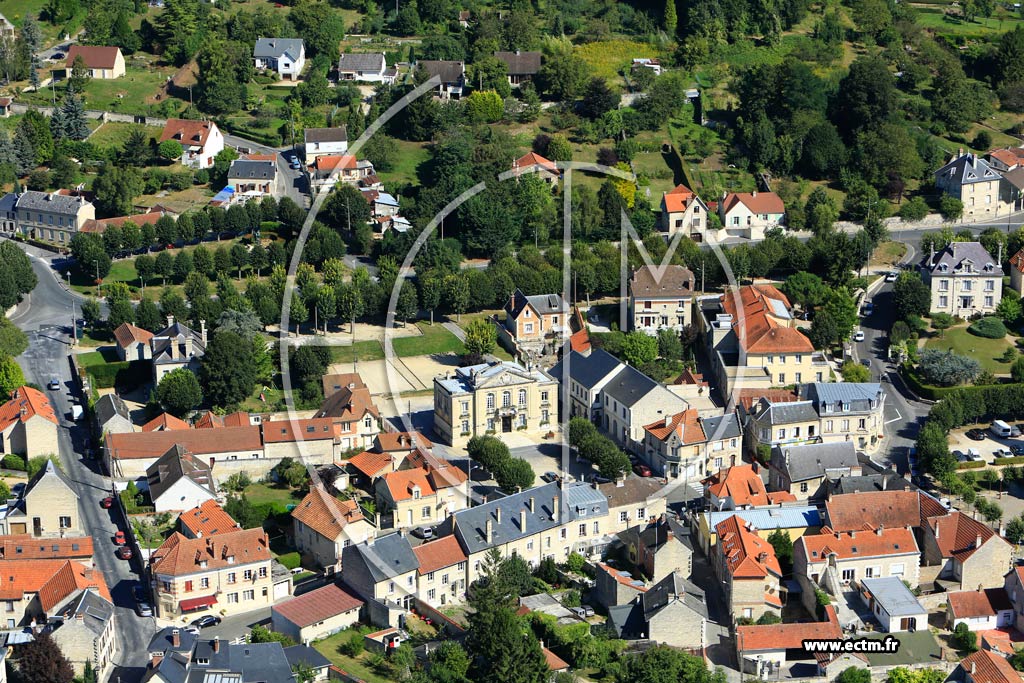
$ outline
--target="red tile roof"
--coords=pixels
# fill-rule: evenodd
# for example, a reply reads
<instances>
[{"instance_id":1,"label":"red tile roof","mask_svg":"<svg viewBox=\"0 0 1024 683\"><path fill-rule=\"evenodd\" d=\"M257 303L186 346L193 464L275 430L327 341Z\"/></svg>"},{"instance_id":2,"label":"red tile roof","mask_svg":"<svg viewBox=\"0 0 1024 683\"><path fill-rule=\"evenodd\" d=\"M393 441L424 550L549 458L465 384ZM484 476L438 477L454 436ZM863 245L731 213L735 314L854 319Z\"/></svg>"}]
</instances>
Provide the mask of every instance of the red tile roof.
<instances>
[{"instance_id":1,"label":"red tile roof","mask_svg":"<svg viewBox=\"0 0 1024 683\"><path fill-rule=\"evenodd\" d=\"M752 193L730 193L723 200L726 215L739 204L745 205L752 214L783 214L785 210L783 201L778 195L772 192L756 192Z\"/></svg>"},{"instance_id":2,"label":"red tile roof","mask_svg":"<svg viewBox=\"0 0 1024 683\"><path fill-rule=\"evenodd\" d=\"M466 482L468 478L466 473L446 460L436 456L424 449L419 448L410 452L406 459L405 464L411 467L425 469L430 482L435 490L458 486Z\"/></svg>"},{"instance_id":3,"label":"red tile roof","mask_svg":"<svg viewBox=\"0 0 1024 683\"><path fill-rule=\"evenodd\" d=\"M341 373L339 374L326 374L322 376L322 381L324 392L324 396L327 397L346 387L351 389L362 388L367 388L365 384L358 373Z\"/></svg>"},{"instance_id":4,"label":"red tile roof","mask_svg":"<svg viewBox=\"0 0 1024 683\"><path fill-rule=\"evenodd\" d=\"M0 560L0 599L21 600L25 594L38 594L40 605L45 612L51 609L77 590L94 586L102 596L112 602L110 594L101 572L88 569L81 563L63 559L36 559L34 560Z\"/></svg>"},{"instance_id":5,"label":"red tile roof","mask_svg":"<svg viewBox=\"0 0 1024 683\"><path fill-rule=\"evenodd\" d=\"M17 421L26 422L33 417L38 416L55 424L59 424L58 420L52 406L46 396L41 392L31 387L23 386L12 392L12 399L0 406L0 431L6 430Z\"/></svg>"},{"instance_id":6,"label":"red tile roof","mask_svg":"<svg viewBox=\"0 0 1024 683\"><path fill-rule=\"evenodd\" d=\"M559 657L549 649L545 647L541 647L544 654L548 668L552 671L557 672L564 671L569 668L569 664L564 660Z\"/></svg>"},{"instance_id":7,"label":"red tile roof","mask_svg":"<svg viewBox=\"0 0 1024 683\"><path fill-rule=\"evenodd\" d=\"M959 512L955 511L949 514L928 519L928 523L933 532L938 547L944 557L951 557L961 562L967 560L983 544L995 536L996 542L1007 543L985 524Z\"/></svg>"},{"instance_id":8,"label":"red tile roof","mask_svg":"<svg viewBox=\"0 0 1024 683\"><path fill-rule=\"evenodd\" d=\"M223 418L210 411L206 411L192 426L196 429L204 429L221 428L225 426Z\"/></svg>"},{"instance_id":9,"label":"red tile roof","mask_svg":"<svg viewBox=\"0 0 1024 683\"><path fill-rule=\"evenodd\" d=\"M16 535L0 536L0 560L60 559L91 560L94 552L93 540L91 537L37 538L26 534Z\"/></svg>"},{"instance_id":10,"label":"red tile roof","mask_svg":"<svg viewBox=\"0 0 1024 683\"><path fill-rule=\"evenodd\" d=\"M788 389L769 389L745 388L739 390L738 402L748 413L763 397L772 403L792 402L801 400L795 391Z\"/></svg>"},{"instance_id":11,"label":"red tile roof","mask_svg":"<svg viewBox=\"0 0 1024 683\"><path fill-rule=\"evenodd\" d=\"M195 455L214 455L220 453L243 451L259 452L263 449L260 426L246 426L244 427L226 427L214 430L180 430L114 434L106 434L106 445L112 459L141 459L158 458L173 446L179 444Z\"/></svg>"},{"instance_id":12,"label":"red tile roof","mask_svg":"<svg viewBox=\"0 0 1024 683\"><path fill-rule=\"evenodd\" d=\"M164 214L162 211L157 211L151 210L147 213L134 215L102 219L89 219L83 223L80 231L102 234L107 228L115 226L121 227L130 222L138 227L148 224L155 225Z\"/></svg>"},{"instance_id":13,"label":"red tile roof","mask_svg":"<svg viewBox=\"0 0 1024 683\"><path fill-rule=\"evenodd\" d=\"M1004 148L992 150L988 153L988 158L998 160L1008 167L1012 168L1020 164L1024 161L1024 148Z\"/></svg>"},{"instance_id":14,"label":"red tile roof","mask_svg":"<svg viewBox=\"0 0 1024 683\"><path fill-rule=\"evenodd\" d=\"M769 650L802 649L804 639L841 639L843 635L833 607L827 605L825 609L828 620L824 622L808 623L791 623L785 624L740 626L736 627L737 650L743 652Z\"/></svg>"},{"instance_id":15,"label":"red tile roof","mask_svg":"<svg viewBox=\"0 0 1024 683\"><path fill-rule=\"evenodd\" d=\"M381 432L376 437L374 445L375 450L384 453L399 451L408 451L417 446L421 448L429 449L433 447L433 443L421 433L416 431L414 432Z\"/></svg>"},{"instance_id":16,"label":"red tile roof","mask_svg":"<svg viewBox=\"0 0 1024 683\"><path fill-rule=\"evenodd\" d=\"M537 166L552 173L559 174L560 172L556 165L550 160L536 153L531 151L513 162L513 169L528 169Z\"/></svg>"},{"instance_id":17,"label":"red tile roof","mask_svg":"<svg viewBox=\"0 0 1024 683\"><path fill-rule=\"evenodd\" d=\"M163 413L146 423L142 427L142 432L177 430L188 430L192 428L188 423L167 413Z\"/></svg>"},{"instance_id":18,"label":"red tile roof","mask_svg":"<svg viewBox=\"0 0 1024 683\"><path fill-rule=\"evenodd\" d=\"M603 570L616 581L616 582L640 592L647 592L648 588L643 582L631 576L625 576L622 571L614 568L606 564L598 562L598 567Z\"/></svg>"},{"instance_id":19,"label":"red tile roof","mask_svg":"<svg viewBox=\"0 0 1024 683\"><path fill-rule=\"evenodd\" d=\"M150 559L152 573L176 576L215 570L234 565L242 565L265 561L269 562L271 558L266 533L260 528L239 530L199 539L190 539L177 532L173 533L160 547L153 552ZM208 564L205 568L201 567L203 560ZM228 561L229 556L233 558L233 562Z\"/></svg>"},{"instance_id":20,"label":"red tile roof","mask_svg":"<svg viewBox=\"0 0 1024 683\"><path fill-rule=\"evenodd\" d=\"M313 486L308 494L295 508L292 512L292 517L317 533L333 542L341 533L347 524L365 519L356 501L352 500L340 500L328 494L320 486Z\"/></svg>"},{"instance_id":21,"label":"red tile roof","mask_svg":"<svg viewBox=\"0 0 1024 683\"><path fill-rule=\"evenodd\" d=\"M365 415L369 414L376 418L380 417L379 411L374 404L369 390L365 387L351 388L347 386L327 396L320 409L316 414L316 418L334 418L338 421L345 422L354 422L362 419Z\"/></svg>"},{"instance_id":22,"label":"red tile roof","mask_svg":"<svg viewBox=\"0 0 1024 683\"><path fill-rule=\"evenodd\" d=\"M644 430L660 441L666 441L673 433L678 435L684 445L706 442L707 438L699 418L698 410L692 408L644 426Z\"/></svg>"},{"instance_id":23,"label":"red tile roof","mask_svg":"<svg viewBox=\"0 0 1024 683\"><path fill-rule=\"evenodd\" d=\"M835 532L828 527L822 527L820 534L800 537L795 543L804 545L806 561L816 563L825 561L831 554L835 554L838 560L910 554L918 554L919 550L912 530L905 528L879 528L873 531L866 530L860 531Z\"/></svg>"},{"instance_id":24,"label":"red tile roof","mask_svg":"<svg viewBox=\"0 0 1024 683\"><path fill-rule=\"evenodd\" d=\"M791 502L796 500L795 496L786 492L767 492L763 482L758 474L754 472L751 465L738 465L723 469L709 477L702 482L707 490L720 499L731 498L737 507L750 506L762 506L782 502Z\"/></svg>"},{"instance_id":25,"label":"red tile roof","mask_svg":"<svg viewBox=\"0 0 1024 683\"><path fill-rule=\"evenodd\" d=\"M72 68L77 57L81 56L85 66L91 69L113 69L116 64L116 59L120 51L119 47L72 45L67 53L66 65L68 69Z\"/></svg>"},{"instance_id":26,"label":"red tile roof","mask_svg":"<svg viewBox=\"0 0 1024 683\"><path fill-rule=\"evenodd\" d=\"M413 550L419 562L418 574L422 575L467 561L467 557L463 551L455 535L450 535L417 546Z\"/></svg>"},{"instance_id":27,"label":"red tile roof","mask_svg":"<svg viewBox=\"0 0 1024 683\"><path fill-rule=\"evenodd\" d=\"M432 496L436 493L427 476L429 472L422 467L383 474L383 479L391 495L392 499L396 502L412 499L414 488L418 488L420 497Z\"/></svg>"},{"instance_id":28,"label":"red tile roof","mask_svg":"<svg viewBox=\"0 0 1024 683\"><path fill-rule=\"evenodd\" d=\"M746 338L741 340L748 353L762 354L771 353L812 353L814 349L809 339L797 329L777 320L776 308L783 308L787 311L791 308L789 300L775 286L762 284L742 286L737 293L734 289L720 296L724 311L734 317L734 327L738 329L740 317L736 301L738 296L743 312L743 322Z\"/></svg>"},{"instance_id":29,"label":"red tile roof","mask_svg":"<svg viewBox=\"0 0 1024 683\"><path fill-rule=\"evenodd\" d=\"M264 443L275 443L319 440L340 438L341 428L337 421L330 418L310 418L262 422L262 430Z\"/></svg>"},{"instance_id":30,"label":"red tile roof","mask_svg":"<svg viewBox=\"0 0 1024 683\"><path fill-rule=\"evenodd\" d=\"M357 161L355 155L324 155L316 158L314 165L318 170L325 171L333 171L338 169L345 170L355 169Z\"/></svg>"},{"instance_id":31,"label":"red tile roof","mask_svg":"<svg viewBox=\"0 0 1024 683\"><path fill-rule=\"evenodd\" d=\"M692 202L696 197L695 193L683 184L680 184L668 192L663 195L663 210L669 212L685 212Z\"/></svg>"},{"instance_id":32,"label":"red tile roof","mask_svg":"<svg viewBox=\"0 0 1024 683\"><path fill-rule=\"evenodd\" d=\"M1010 664L1006 658L987 650L980 650L964 658L959 664L965 673L969 673L973 683L1021 683L1021 675Z\"/></svg>"},{"instance_id":33,"label":"red tile roof","mask_svg":"<svg viewBox=\"0 0 1024 683\"><path fill-rule=\"evenodd\" d=\"M945 515L949 513L937 500L926 494L916 491L866 491L832 496L826 503L828 522L831 529L838 531L873 529L883 526L887 528L904 527L921 527L929 517Z\"/></svg>"},{"instance_id":34,"label":"red tile roof","mask_svg":"<svg viewBox=\"0 0 1024 683\"><path fill-rule=\"evenodd\" d=\"M1012 610L1013 608L1005 589L1000 587L980 590L951 592L947 594L947 601L954 618L965 618L995 616L999 611Z\"/></svg>"},{"instance_id":35,"label":"red tile roof","mask_svg":"<svg viewBox=\"0 0 1024 683\"><path fill-rule=\"evenodd\" d=\"M363 605L364 601L347 591L339 585L332 583L286 601L275 604L272 609L279 614L300 628L318 623L335 616L358 609Z\"/></svg>"},{"instance_id":36,"label":"red tile roof","mask_svg":"<svg viewBox=\"0 0 1024 683\"><path fill-rule=\"evenodd\" d=\"M718 539L718 547L724 558L726 567L734 579L756 579L766 577L770 574L781 577L781 568L772 545L752 531L741 518L734 515L715 526Z\"/></svg>"},{"instance_id":37,"label":"red tile roof","mask_svg":"<svg viewBox=\"0 0 1024 683\"><path fill-rule=\"evenodd\" d=\"M148 343L154 337L153 333L126 322L117 327L114 331L113 334L118 345L124 349L136 343Z\"/></svg>"},{"instance_id":38,"label":"red tile roof","mask_svg":"<svg viewBox=\"0 0 1024 683\"><path fill-rule=\"evenodd\" d=\"M348 462L359 471L371 479L381 475L383 472L392 470L393 462L392 456L387 453L379 453L372 451L365 451L350 458Z\"/></svg>"},{"instance_id":39,"label":"red tile roof","mask_svg":"<svg viewBox=\"0 0 1024 683\"><path fill-rule=\"evenodd\" d=\"M209 499L196 507L181 513L179 517L179 521L183 528L187 528L196 538L205 538L220 533L234 531L240 528L237 522L213 499Z\"/></svg>"},{"instance_id":40,"label":"red tile roof","mask_svg":"<svg viewBox=\"0 0 1024 683\"><path fill-rule=\"evenodd\" d=\"M214 123L209 121L177 119L169 119L165 125L158 142L170 139L178 141L187 146L193 146L204 147L212 131L216 127Z\"/></svg>"},{"instance_id":41,"label":"red tile roof","mask_svg":"<svg viewBox=\"0 0 1024 683\"><path fill-rule=\"evenodd\" d=\"M1024 248L1020 250L1010 258L1010 266L1020 272L1024 272Z\"/></svg>"}]
</instances>

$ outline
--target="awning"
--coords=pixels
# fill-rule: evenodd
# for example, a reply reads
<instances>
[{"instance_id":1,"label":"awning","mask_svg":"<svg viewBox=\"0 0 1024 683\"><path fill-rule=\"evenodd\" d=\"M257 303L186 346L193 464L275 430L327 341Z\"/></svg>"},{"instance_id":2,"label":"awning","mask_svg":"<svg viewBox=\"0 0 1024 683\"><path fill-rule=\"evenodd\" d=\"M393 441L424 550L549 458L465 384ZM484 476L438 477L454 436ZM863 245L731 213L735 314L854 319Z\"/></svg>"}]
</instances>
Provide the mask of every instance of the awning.
<instances>
[{"instance_id":1,"label":"awning","mask_svg":"<svg viewBox=\"0 0 1024 683\"><path fill-rule=\"evenodd\" d=\"M186 599L179 602L179 607L182 612L192 611L209 607L216 604L217 602L215 595L210 595L210 596Z\"/></svg>"}]
</instances>

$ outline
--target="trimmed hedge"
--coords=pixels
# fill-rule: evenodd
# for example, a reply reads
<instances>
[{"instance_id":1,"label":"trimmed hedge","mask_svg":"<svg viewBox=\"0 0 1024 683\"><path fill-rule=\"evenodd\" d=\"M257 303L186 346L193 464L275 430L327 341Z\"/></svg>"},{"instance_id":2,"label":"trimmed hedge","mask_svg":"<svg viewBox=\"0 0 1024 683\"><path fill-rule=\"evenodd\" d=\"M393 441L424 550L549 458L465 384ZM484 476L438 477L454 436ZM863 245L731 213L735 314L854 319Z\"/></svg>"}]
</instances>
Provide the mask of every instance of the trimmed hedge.
<instances>
[{"instance_id":1,"label":"trimmed hedge","mask_svg":"<svg viewBox=\"0 0 1024 683\"><path fill-rule=\"evenodd\" d=\"M86 372L91 378L92 386L99 388L111 388L118 387L133 388L141 385L148 381L150 374L149 361L133 361L129 362L119 362L90 366Z\"/></svg>"},{"instance_id":2,"label":"trimmed hedge","mask_svg":"<svg viewBox=\"0 0 1024 683\"><path fill-rule=\"evenodd\" d=\"M998 458L994 459L993 464L996 465L1017 465L1024 464L1024 456L1015 456L1013 457L1006 457Z\"/></svg>"},{"instance_id":3,"label":"trimmed hedge","mask_svg":"<svg viewBox=\"0 0 1024 683\"><path fill-rule=\"evenodd\" d=\"M982 468L987 464L983 461L968 461L966 462L960 462L956 465L958 470L978 469Z\"/></svg>"},{"instance_id":4,"label":"trimmed hedge","mask_svg":"<svg viewBox=\"0 0 1024 683\"><path fill-rule=\"evenodd\" d=\"M910 388L921 398L927 400L936 401L940 400L951 393L957 391L962 388L957 386L951 387L943 387L927 384L923 380L912 367L906 366L901 367L901 375Z\"/></svg>"},{"instance_id":5,"label":"trimmed hedge","mask_svg":"<svg viewBox=\"0 0 1024 683\"><path fill-rule=\"evenodd\" d=\"M1007 330L1001 319L993 316L981 318L973 323L968 328L968 332L980 337L992 339L1000 339L1006 336Z\"/></svg>"}]
</instances>

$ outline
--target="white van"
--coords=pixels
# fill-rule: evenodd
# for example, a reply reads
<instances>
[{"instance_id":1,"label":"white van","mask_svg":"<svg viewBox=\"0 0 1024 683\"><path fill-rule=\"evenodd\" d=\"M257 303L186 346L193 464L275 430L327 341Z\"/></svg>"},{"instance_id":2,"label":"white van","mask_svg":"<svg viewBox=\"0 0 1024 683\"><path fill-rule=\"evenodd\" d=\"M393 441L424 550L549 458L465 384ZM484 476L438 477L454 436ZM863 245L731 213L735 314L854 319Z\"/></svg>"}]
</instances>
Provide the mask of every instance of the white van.
<instances>
[{"instance_id":1,"label":"white van","mask_svg":"<svg viewBox=\"0 0 1024 683\"><path fill-rule=\"evenodd\" d=\"M995 420L990 427L990 432L998 437L1005 438L1020 436L1020 429L1010 425L1004 421L1000 420Z\"/></svg>"}]
</instances>

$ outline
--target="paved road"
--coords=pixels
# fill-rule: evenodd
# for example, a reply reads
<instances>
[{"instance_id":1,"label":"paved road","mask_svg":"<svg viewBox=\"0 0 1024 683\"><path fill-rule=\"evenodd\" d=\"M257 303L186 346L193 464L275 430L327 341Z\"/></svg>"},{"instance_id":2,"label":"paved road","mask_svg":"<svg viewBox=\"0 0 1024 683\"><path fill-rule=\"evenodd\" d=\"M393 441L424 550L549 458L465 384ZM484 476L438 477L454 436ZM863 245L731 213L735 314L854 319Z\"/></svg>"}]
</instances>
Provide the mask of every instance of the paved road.
<instances>
[{"instance_id":1,"label":"paved road","mask_svg":"<svg viewBox=\"0 0 1024 683\"><path fill-rule=\"evenodd\" d=\"M18 359L28 381L44 386L53 375L62 381L63 390L47 392L62 422L58 433L61 462L78 491L84 521L96 548L95 560L110 589L116 605L116 638L121 650L113 660L119 664L117 673L123 683L141 680L147 660L146 647L149 639L156 629L152 618L139 618L134 611L130 588L139 580L137 561L125 562L115 558L112 538L116 530L125 528L125 523L116 510L103 510L98 501L108 494L110 483L93 462L83 457L89 434L85 427L74 424L68 418L77 390L73 384L68 357L71 319L70 306L72 299L53 275L48 261L33 257L33 267L40 282L29 298L20 305L12 320L29 335L29 349Z\"/></svg>"},{"instance_id":2,"label":"paved road","mask_svg":"<svg viewBox=\"0 0 1024 683\"><path fill-rule=\"evenodd\" d=\"M248 149L255 153L276 155L276 161L279 175L283 180L286 196L291 197L302 209L308 209L310 205L308 180L300 170L294 170L290 168L289 163L294 154L290 147L276 148L268 146L233 135L225 135L225 144L232 147Z\"/></svg>"}]
</instances>

